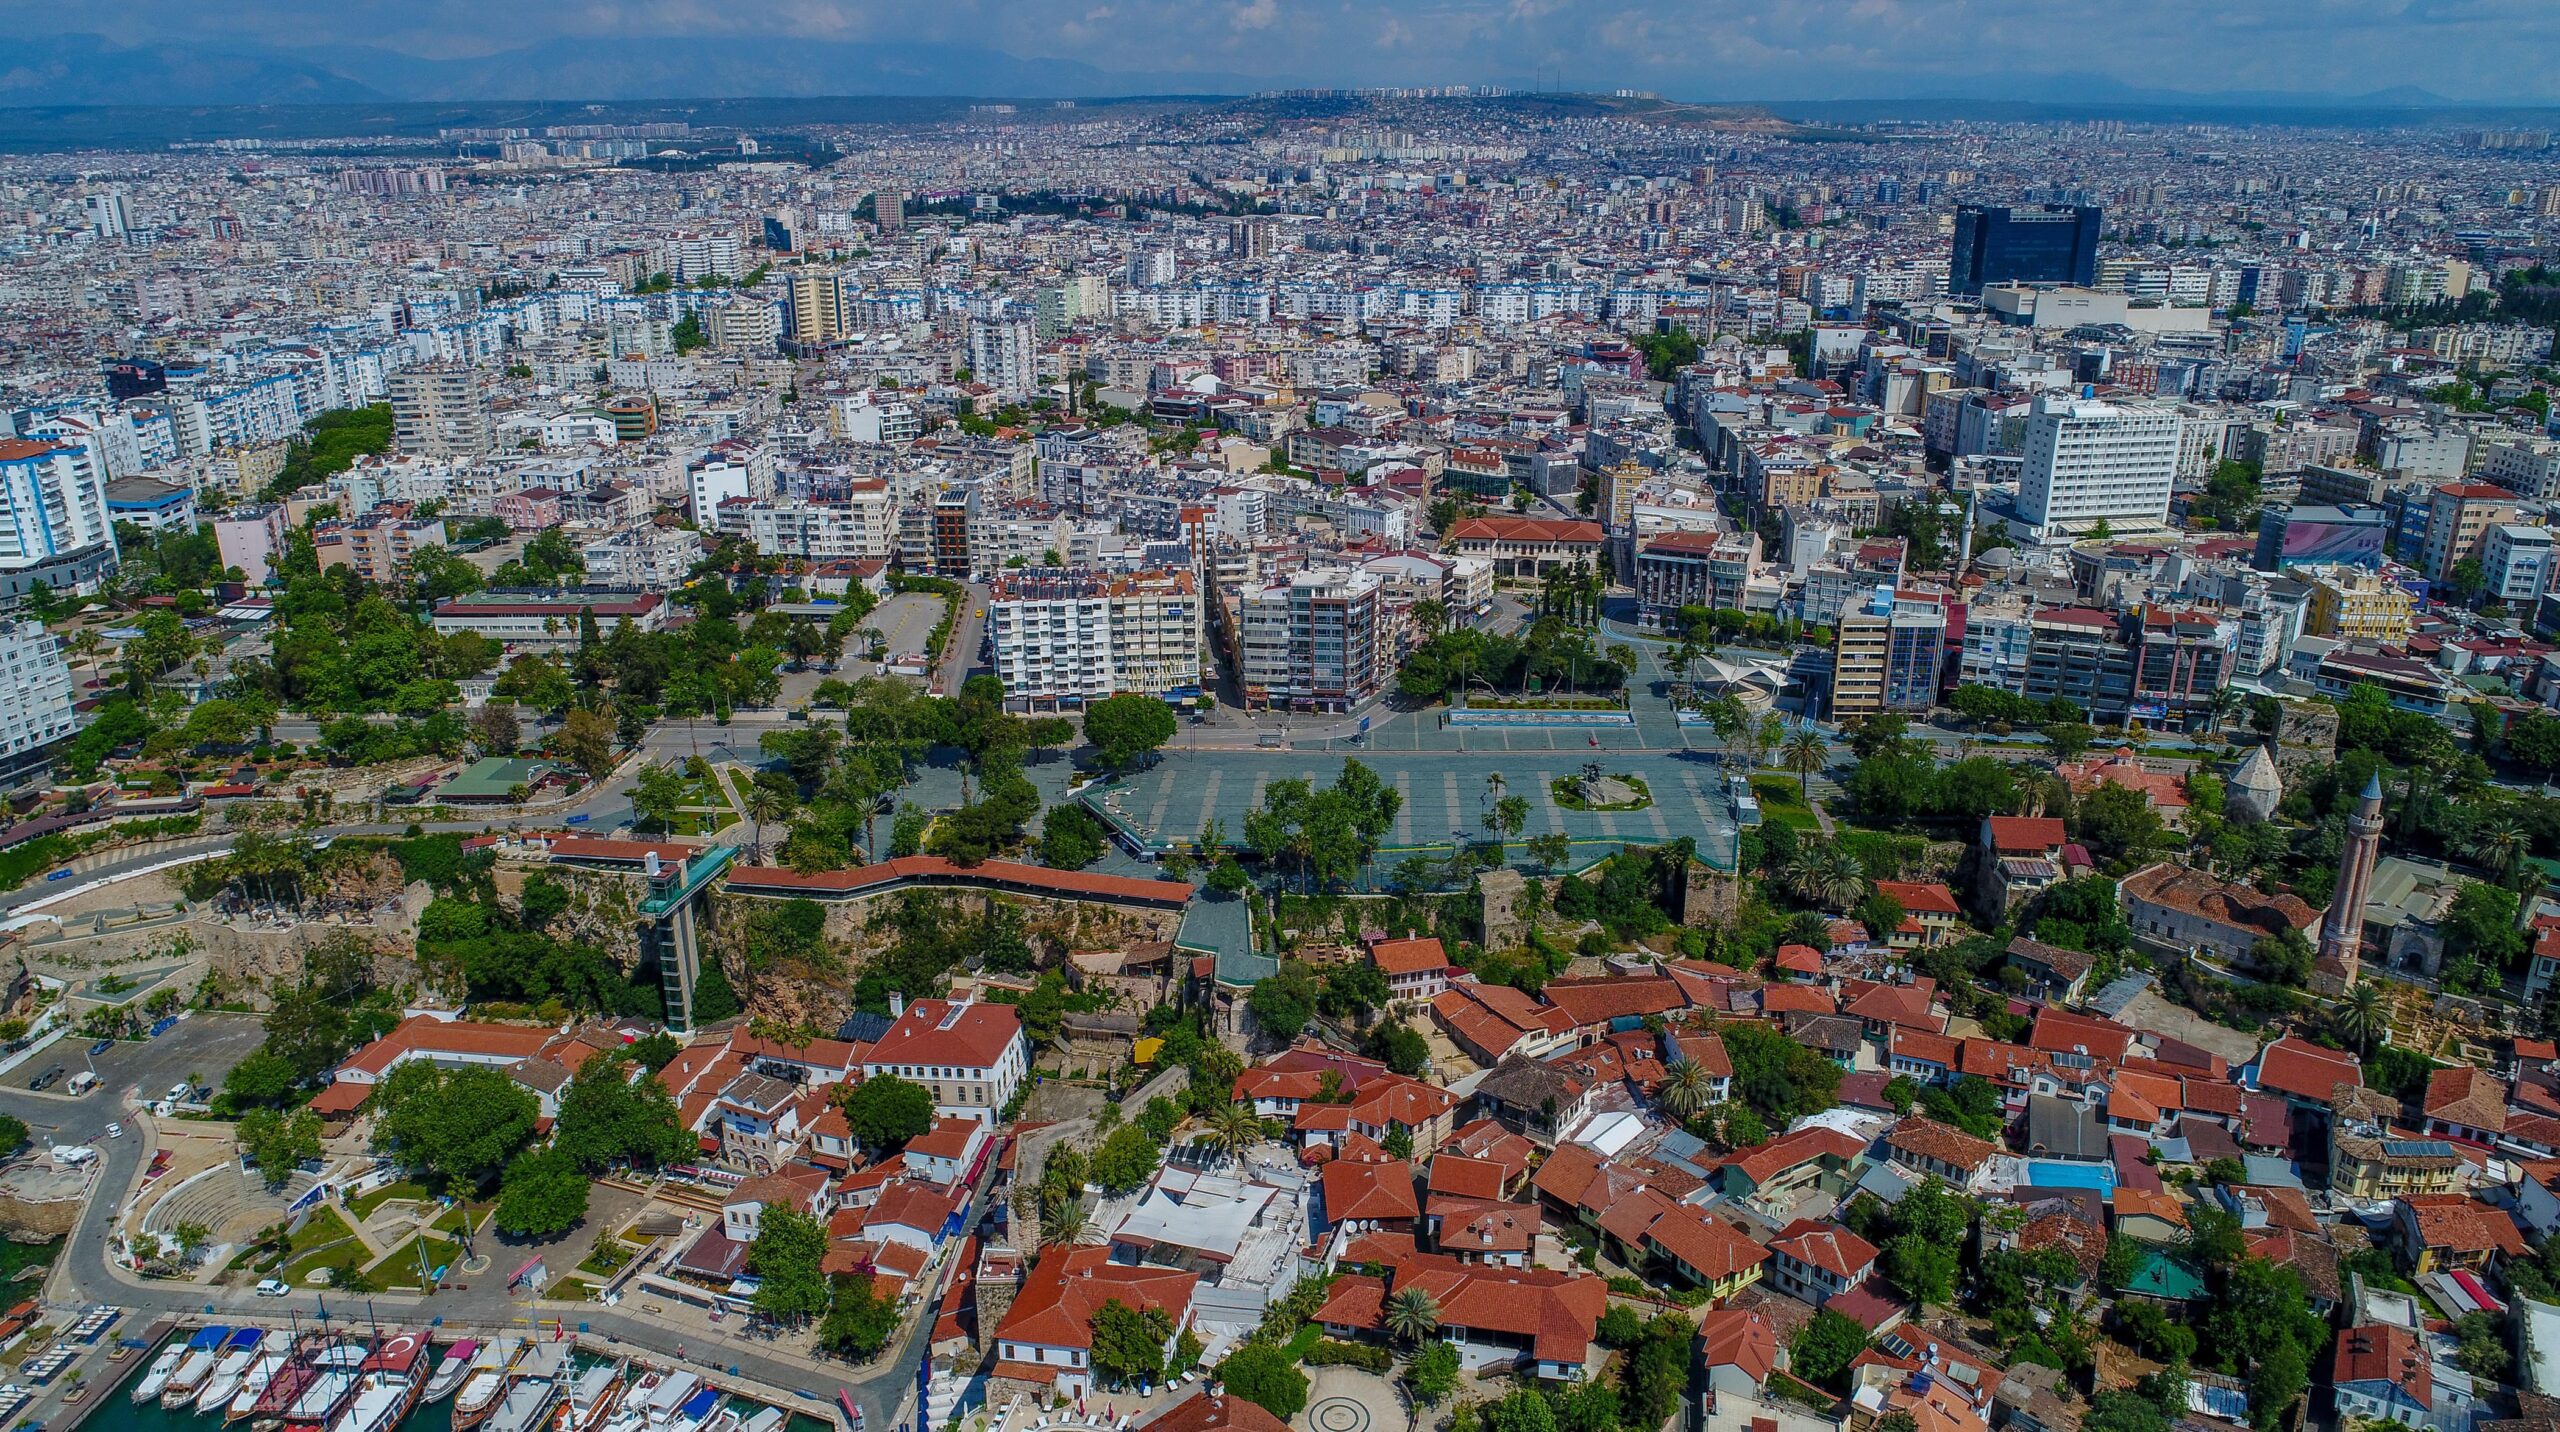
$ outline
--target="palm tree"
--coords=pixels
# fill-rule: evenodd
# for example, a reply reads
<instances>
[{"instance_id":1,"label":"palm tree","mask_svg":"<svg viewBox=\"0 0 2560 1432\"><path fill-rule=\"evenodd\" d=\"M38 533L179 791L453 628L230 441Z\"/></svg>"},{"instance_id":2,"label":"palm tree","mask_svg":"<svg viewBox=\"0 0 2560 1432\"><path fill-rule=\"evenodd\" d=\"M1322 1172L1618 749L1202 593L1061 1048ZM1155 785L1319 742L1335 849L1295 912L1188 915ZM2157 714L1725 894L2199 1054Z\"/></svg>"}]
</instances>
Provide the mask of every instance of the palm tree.
<instances>
[{"instance_id":1,"label":"palm tree","mask_svg":"<svg viewBox=\"0 0 2560 1432\"><path fill-rule=\"evenodd\" d=\"M1410 1344L1418 1344L1437 1331L1440 1324L1440 1310L1430 1295L1421 1288L1401 1288L1388 1296L1382 1310L1382 1323L1393 1339Z\"/></svg>"},{"instance_id":2,"label":"palm tree","mask_svg":"<svg viewBox=\"0 0 2560 1432\"><path fill-rule=\"evenodd\" d=\"M1829 743L1809 721L1799 724L1787 737L1782 748L1781 763L1785 769L1799 776L1800 788L1809 803L1809 776L1828 767Z\"/></svg>"},{"instance_id":3,"label":"palm tree","mask_svg":"<svg viewBox=\"0 0 2560 1432\"><path fill-rule=\"evenodd\" d=\"M2386 1039L2389 1033L2389 1005L2384 991L2378 982L2366 978L2351 986L2332 1011L2334 1030L2342 1039L2362 1052L2369 1052L2376 1043Z\"/></svg>"},{"instance_id":4,"label":"palm tree","mask_svg":"<svg viewBox=\"0 0 2560 1432\"><path fill-rule=\"evenodd\" d=\"M1092 1228L1091 1219L1080 1204L1068 1206L1053 1214L1044 1211L1040 1237L1042 1246L1048 1248L1070 1248L1083 1244Z\"/></svg>"},{"instance_id":5,"label":"palm tree","mask_svg":"<svg viewBox=\"0 0 2560 1432\"><path fill-rule=\"evenodd\" d=\"M1233 1159L1262 1138L1261 1122L1249 1107L1239 1102L1230 1102L1211 1113L1208 1123L1208 1141L1223 1154Z\"/></svg>"},{"instance_id":6,"label":"palm tree","mask_svg":"<svg viewBox=\"0 0 2560 1432\"><path fill-rule=\"evenodd\" d=\"M754 824L753 850L755 858L760 864L764 856L763 827L768 822L782 818L788 809L782 794L763 784L750 785L744 801L745 812Z\"/></svg>"},{"instance_id":7,"label":"palm tree","mask_svg":"<svg viewBox=\"0 0 2560 1432\"><path fill-rule=\"evenodd\" d=\"M2496 877L2500 885L2511 885L2530 847L2529 838L2514 817L2501 812L2486 815L2474 823L2462 846L2466 854Z\"/></svg>"},{"instance_id":8,"label":"palm tree","mask_svg":"<svg viewBox=\"0 0 2560 1432\"><path fill-rule=\"evenodd\" d=\"M1665 1068L1665 1079L1659 1098L1665 1111L1685 1122L1713 1103L1711 1079L1702 1066L1683 1056L1670 1061Z\"/></svg>"},{"instance_id":9,"label":"palm tree","mask_svg":"<svg viewBox=\"0 0 2560 1432\"><path fill-rule=\"evenodd\" d=\"M1801 842L1784 873L1785 883L1800 897L1814 905L1843 910L1864 896L1869 881L1863 866L1856 856L1835 841L1814 839Z\"/></svg>"}]
</instances>

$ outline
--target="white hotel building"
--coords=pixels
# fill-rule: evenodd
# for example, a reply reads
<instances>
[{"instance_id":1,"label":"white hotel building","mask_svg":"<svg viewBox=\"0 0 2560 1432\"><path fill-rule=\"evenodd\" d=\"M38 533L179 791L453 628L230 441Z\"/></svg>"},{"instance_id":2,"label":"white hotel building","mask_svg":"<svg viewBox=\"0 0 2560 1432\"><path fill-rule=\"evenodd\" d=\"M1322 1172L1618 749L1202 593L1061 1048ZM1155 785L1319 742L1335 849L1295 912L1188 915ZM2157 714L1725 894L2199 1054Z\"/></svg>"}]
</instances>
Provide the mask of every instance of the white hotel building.
<instances>
[{"instance_id":1,"label":"white hotel building","mask_svg":"<svg viewBox=\"0 0 2560 1432\"><path fill-rule=\"evenodd\" d=\"M1058 569L1029 569L1007 574L991 585L986 614L995 674L1002 680L1008 700L1037 708L1097 700L1122 693L1156 694L1201 683L1205 608L1193 575L1186 571L1153 571L1122 575Z\"/></svg>"},{"instance_id":2,"label":"white hotel building","mask_svg":"<svg viewBox=\"0 0 2560 1432\"><path fill-rule=\"evenodd\" d=\"M2035 400L2026 424L2016 523L2034 538L2085 533L2103 521L2119 534L2163 525L2179 465L2183 419L2173 410L2158 407L2118 405L2070 395L2044 394Z\"/></svg>"}]
</instances>

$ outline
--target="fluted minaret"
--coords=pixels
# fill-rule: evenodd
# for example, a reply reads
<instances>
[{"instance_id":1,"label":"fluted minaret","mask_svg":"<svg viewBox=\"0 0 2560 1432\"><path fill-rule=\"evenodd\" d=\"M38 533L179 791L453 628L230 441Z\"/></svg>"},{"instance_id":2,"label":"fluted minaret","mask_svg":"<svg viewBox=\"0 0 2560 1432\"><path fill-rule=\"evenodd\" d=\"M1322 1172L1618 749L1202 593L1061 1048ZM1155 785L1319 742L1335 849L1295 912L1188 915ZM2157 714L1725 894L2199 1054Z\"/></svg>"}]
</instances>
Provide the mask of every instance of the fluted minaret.
<instances>
[{"instance_id":1,"label":"fluted minaret","mask_svg":"<svg viewBox=\"0 0 2560 1432\"><path fill-rule=\"evenodd\" d=\"M2316 969L2325 981L2334 981L2340 990L2354 983L2359 973L2362 915L2367 900L2384 827L2383 788L2377 771L2369 780L2356 811L2347 821L2347 841L2331 905L2327 911Z\"/></svg>"}]
</instances>

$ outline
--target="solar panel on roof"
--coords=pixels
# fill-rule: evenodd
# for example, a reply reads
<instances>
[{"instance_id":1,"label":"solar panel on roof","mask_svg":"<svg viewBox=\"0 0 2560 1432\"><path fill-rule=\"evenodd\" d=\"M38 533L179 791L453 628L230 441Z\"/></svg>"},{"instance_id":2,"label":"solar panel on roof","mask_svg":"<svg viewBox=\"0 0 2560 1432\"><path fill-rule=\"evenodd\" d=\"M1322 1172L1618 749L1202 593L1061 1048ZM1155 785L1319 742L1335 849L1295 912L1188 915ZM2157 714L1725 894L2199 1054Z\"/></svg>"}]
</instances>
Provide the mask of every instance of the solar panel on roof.
<instances>
[{"instance_id":1,"label":"solar panel on roof","mask_svg":"<svg viewBox=\"0 0 2560 1432\"><path fill-rule=\"evenodd\" d=\"M2449 1157L2455 1154L2451 1145L2439 1140L2384 1140L2381 1145L2386 1157Z\"/></svg>"}]
</instances>

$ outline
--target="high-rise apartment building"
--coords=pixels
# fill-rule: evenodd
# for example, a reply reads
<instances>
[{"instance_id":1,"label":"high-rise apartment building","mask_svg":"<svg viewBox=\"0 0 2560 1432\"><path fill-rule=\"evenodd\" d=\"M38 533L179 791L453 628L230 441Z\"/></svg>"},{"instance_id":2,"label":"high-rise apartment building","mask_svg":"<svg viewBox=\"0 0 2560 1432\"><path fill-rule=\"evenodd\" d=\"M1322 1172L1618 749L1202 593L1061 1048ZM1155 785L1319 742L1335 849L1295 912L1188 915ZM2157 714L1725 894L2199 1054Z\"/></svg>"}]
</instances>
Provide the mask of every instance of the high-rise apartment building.
<instances>
[{"instance_id":1,"label":"high-rise apartment building","mask_svg":"<svg viewBox=\"0 0 2560 1432\"><path fill-rule=\"evenodd\" d=\"M45 441L0 438L0 585L8 596L20 596L39 578L58 590L84 589L115 565L116 551L105 496L103 474L88 448Z\"/></svg>"},{"instance_id":2,"label":"high-rise apartment building","mask_svg":"<svg viewBox=\"0 0 2560 1432\"><path fill-rule=\"evenodd\" d=\"M1946 656L1947 612L1939 594L1922 592L1903 594L1884 588L1859 607L1842 612L1836 627L1830 716L1835 722L1893 711L1926 711L1938 697Z\"/></svg>"},{"instance_id":3,"label":"high-rise apartment building","mask_svg":"<svg viewBox=\"0 0 2560 1432\"><path fill-rule=\"evenodd\" d=\"M1248 706L1265 704L1299 710L1344 711L1377 695L1387 672L1382 638L1384 581L1377 574L1340 568L1300 571L1284 582L1247 588L1238 606L1238 654Z\"/></svg>"},{"instance_id":4,"label":"high-rise apartment building","mask_svg":"<svg viewBox=\"0 0 2560 1432\"><path fill-rule=\"evenodd\" d=\"M882 190L874 196L874 217L878 228L882 234L902 233L904 226L903 194Z\"/></svg>"},{"instance_id":5,"label":"high-rise apartment building","mask_svg":"<svg viewBox=\"0 0 2560 1432\"><path fill-rule=\"evenodd\" d=\"M1178 570L1116 575L1065 569L1032 569L1008 574L991 585L986 609L994 672L1003 682L1008 700L1036 708L1091 701L1123 693L1159 694L1200 684L1204 606L1192 572Z\"/></svg>"},{"instance_id":6,"label":"high-rise apartment building","mask_svg":"<svg viewBox=\"0 0 2560 1432\"><path fill-rule=\"evenodd\" d=\"M2182 420L2172 409L2102 403L2090 398L2048 394L2037 397L2027 421L2017 511L2019 521L2045 535L2086 532L2102 520L2113 525L2163 523L2179 464Z\"/></svg>"},{"instance_id":7,"label":"high-rise apartment building","mask_svg":"<svg viewBox=\"0 0 2560 1432\"><path fill-rule=\"evenodd\" d=\"M466 365L434 364L405 368L390 376L389 385L397 449L406 455L452 459L483 456L493 448L491 426L478 374Z\"/></svg>"},{"instance_id":8,"label":"high-rise apartment building","mask_svg":"<svg viewBox=\"0 0 2560 1432\"><path fill-rule=\"evenodd\" d=\"M92 234L103 239L123 239L131 231L130 216L126 198L120 191L106 190L84 196L83 204L88 226Z\"/></svg>"},{"instance_id":9,"label":"high-rise apartment building","mask_svg":"<svg viewBox=\"0 0 2560 1432\"><path fill-rule=\"evenodd\" d=\"M75 734L80 724L74 707L72 679L60 643L39 621L0 622L0 768L15 768L26 755Z\"/></svg>"},{"instance_id":10,"label":"high-rise apartment building","mask_svg":"<svg viewBox=\"0 0 2560 1432\"><path fill-rule=\"evenodd\" d=\"M992 389L1001 402L1027 401L1037 384L1036 345L1031 320L1007 316L975 317L970 322L968 349L973 380Z\"/></svg>"},{"instance_id":11,"label":"high-rise apartment building","mask_svg":"<svg viewBox=\"0 0 2560 1432\"><path fill-rule=\"evenodd\" d=\"M745 534L762 553L819 561L887 559L895 552L896 518L885 480L861 479L851 481L843 499L768 498L749 502L745 509Z\"/></svg>"},{"instance_id":12,"label":"high-rise apartment building","mask_svg":"<svg viewBox=\"0 0 2560 1432\"><path fill-rule=\"evenodd\" d=\"M2521 509L2515 493L2488 483L2450 482L2436 487L2428 497L2422 571L2439 588L2453 585L2455 567L2465 559L2480 557L2483 537L2494 527L2515 521Z\"/></svg>"},{"instance_id":13,"label":"high-rise apartment building","mask_svg":"<svg viewBox=\"0 0 2560 1432\"><path fill-rule=\"evenodd\" d=\"M804 347L841 341L847 333L839 277L834 269L803 267L791 271L789 289L793 340Z\"/></svg>"},{"instance_id":14,"label":"high-rise apartment building","mask_svg":"<svg viewBox=\"0 0 2560 1432\"><path fill-rule=\"evenodd\" d=\"M1967 205L1956 210L1948 291L1960 294L1979 293L1985 284L2020 282L2092 286L2096 278L2096 249L2103 223L2103 210L2087 206L1984 207Z\"/></svg>"}]
</instances>

